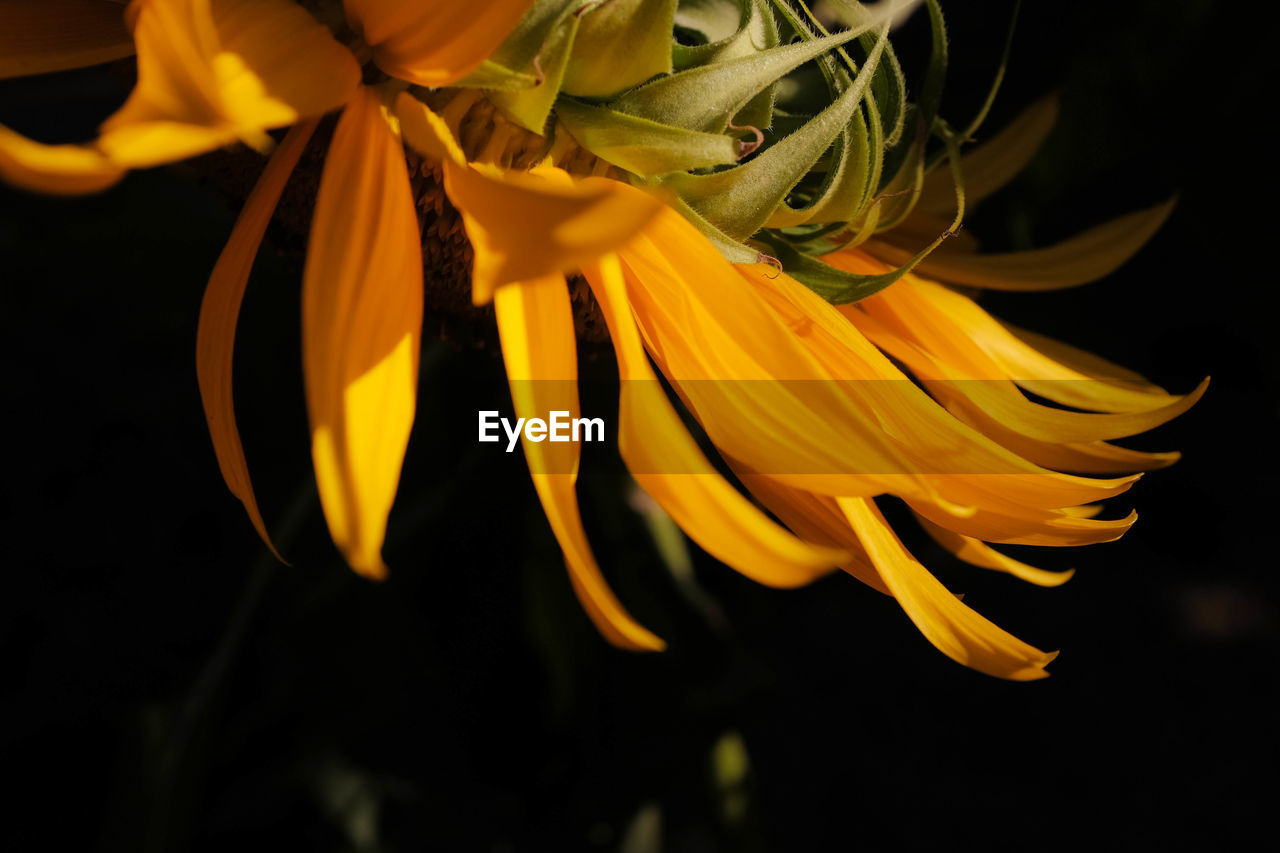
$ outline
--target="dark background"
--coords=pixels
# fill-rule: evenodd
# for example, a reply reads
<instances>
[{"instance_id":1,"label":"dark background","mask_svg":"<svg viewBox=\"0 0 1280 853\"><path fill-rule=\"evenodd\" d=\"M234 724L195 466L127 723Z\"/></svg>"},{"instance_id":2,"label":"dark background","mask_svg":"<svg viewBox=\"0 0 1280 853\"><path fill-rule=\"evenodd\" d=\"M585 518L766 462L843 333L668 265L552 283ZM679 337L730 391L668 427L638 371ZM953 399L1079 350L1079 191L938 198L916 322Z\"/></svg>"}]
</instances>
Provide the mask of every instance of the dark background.
<instances>
[{"instance_id":1,"label":"dark background","mask_svg":"<svg viewBox=\"0 0 1280 853\"><path fill-rule=\"evenodd\" d=\"M195 326L203 284L235 217L236 203L190 170L140 172L101 197L51 200L0 189L0 331L7 438L3 484L4 581L0 581L0 764L8 781L0 828L11 849L646 850L653 828L670 851L952 848L1072 849L1102 841L1163 849L1237 849L1258 838L1274 800L1277 609L1274 435L1277 427L1271 145L1262 120L1272 107L1270 27L1233 3L1140 1L1025 4L1006 86L986 134L1050 88L1062 89L1061 124L1028 172L967 223L995 249L1047 243L1104 218L1181 194L1174 217L1134 261L1102 283L1054 294L994 294L986 303L999 316L1102 354L1181 392L1209 373L1215 381L1196 410L1133 444L1186 452L1175 468L1151 474L1126 495L1143 517L1122 542L1036 557L1042 565L1081 569L1067 586L1049 591L958 564L904 528L920 558L983 613L1038 646L1065 650L1045 682L1008 684L954 665L922 639L894 602L841 575L794 592L767 590L694 553L702 600L672 579L622 490L621 467L610 450L589 454L580 486L591 540L622 601L672 646L664 655L631 655L607 647L578 608L520 458L474 444L470 411L505 392L496 353L427 339L419 413L386 548L391 580L373 585L347 571L327 538L314 494L301 387L298 306L301 258L286 246L262 252L241 317L236 374L240 425L264 512L292 566L274 565L220 479L203 422L193 370ZM0 122L48 141L83 140L127 92L127 78L102 68L0 84ZM944 113L961 124L981 99L1002 43L1009 3L947 3L954 62ZM586 365L588 411L610 412L608 354ZM714 771L736 747L746 756L746 774L727 782ZM916 21L902 33L904 56L922 34Z\"/></svg>"}]
</instances>

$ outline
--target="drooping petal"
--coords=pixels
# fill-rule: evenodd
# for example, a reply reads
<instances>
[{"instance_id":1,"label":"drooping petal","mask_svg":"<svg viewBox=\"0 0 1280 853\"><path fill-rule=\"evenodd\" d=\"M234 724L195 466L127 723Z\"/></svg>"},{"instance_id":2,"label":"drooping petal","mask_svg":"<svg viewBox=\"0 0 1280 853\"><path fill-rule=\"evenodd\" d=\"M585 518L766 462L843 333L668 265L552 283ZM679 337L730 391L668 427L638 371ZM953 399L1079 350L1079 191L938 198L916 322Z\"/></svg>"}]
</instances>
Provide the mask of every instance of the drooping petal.
<instances>
[{"instance_id":1,"label":"drooping petal","mask_svg":"<svg viewBox=\"0 0 1280 853\"><path fill-rule=\"evenodd\" d=\"M989 357L999 368L999 375L1007 376L1022 388L1060 404L1089 411L1118 412L1150 410L1175 403L1180 398L1151 383L1138 374L1091 354L1041 336L1019 330L996 319L969 297L933 282L909 274L902 277L946 315L949 323L955 326ZM824 256L834 267L861 274L881 274L889 269L887 264L854 250ZM857 325L862 312L858 306L847 306L839 309Z\"/></svg>"},{"instance_id":2,"label":"drooping petal","mask_svg":"<svg viewBox=\"0 0 1280 853\"><path fill-rule=\"evenodd\" d=\"M988 313L972 299L951 289L917 278L911 278L913 288L939 311L945 313L947 321L987 355L1003 374L1025 389L1062 405L1097 412L1140 412L1176 406L1182 398L1154 385L1138 374L1093 355L1047 338L1010 327Z\"/></svg>"},{"instance_id":3,"label":"drooping petal","mask_svg":"<svg viewBox=\"0 0 1280 853\"><path fill-rule=\"evenodd\" d=\"M571 304L563 275L557 275L506 285L497 290L494 301L502 351L517 417L548 422L552 412L565 412L570 420L579 416L577 388L577 353ZM580 451L578 442L535 441L526 432L521 440L536 491L565 557L574 590L597 628L611 643L626 649L655 651L664 649L666 643L635 621L611 592L592 553L580 517L575 487Z\"/></svg>"},{"instance_id":4,"label":"drooping petal","mask_svg":"<svg viewBox=\"0 0 1280 853\"><path fill-rule=\"evenodd\" d=\"M873 409L852 403L806 350L783 318L773 313L707 239L675 211L666 210L644 232L618 251L626 274L628 297L647 347L678 393L723 454L754 473L775 475L798 487L825 489L834 494L874 494L887 490L878 475L911 472L912 466L891 442Z\"/></svg>"},{"instance_id":5,"label":"drooping petal","mask_svg":"<svg viewBox=\"0 0 1280 853\"><path fill-rule=\"evenodd\" d=\"M906 502L919 515L938 525L981 541L1004 544L1067 547L1105 543L1117 540L1129 530L1137 519L1136 511L1121 519L1098 519L1096 505L1083 509L1078 506L1066 506L1060 509L1040 509L1007 504L996 506L978 506L972 514L963 516L948 513L933 503L907 498Z\"/></svg>"},{"instance_id":6,"label":"drooping petal","mask_svg":"<svg viewBox=\"0 0 1280 853\"><path fill-rule=\"evenodd\" d=\"M661 202L621 182L602 178L571 179L561 170L543 166L522 174L474 165L464 167L445 161L444 182L450 200L461 213L470 243L474 246L473 302L484 305L501 284L566 272L610 252L644 228L664 207Z\"/></svg>"},{"instance_id":7,"label":"drooping petal","mask_svg":"<svg viewBox=\"0 0 1280 853\"><path fill-rule=\"evenodd\" d=\"M736 470L737 474L747 488L768 509L799 535L812 542L843 550L851 556L839 567L865 584L887 595L892 594L878 574L834 498L788 486L773 478Z\"/></svg>"},{"instance_id":8,"label":"drooping petal","mask_svg":"<svg viewBox=\"0 0 1280 853\"><path fill-rule=\"evenodd\" d=\"M375 62L389 75L426 87L439 87L460 79L473 70L499 46L532 4L532 0L430 0L426 2L405 2L401 0L343 0L349 22L372 49Z\"/></svg>"},{"instance_id":9,"label":"drooping petal","mask_svg":"<svg viewBox=\"0 0 1280 853\"><path fill-rule=\"evenodd\" d=\"M914 344L893 334L862 309L844 311L864 334L913 373L949 412L1008 450L1032 463L1057 471L1091 474L1112 474L1151 470L1172 464L1179 457L1178 453L1147 453L1114 446L1099 440L1065 441L1061 428L1088 427L1078 422L1082 414L1037 405L1024 397L1008 379L978 379L966 377L962 369L973 364L952 365L924 351L920 342ZM1034 438L1027 434L1037 428L1054 430L1052 439ZM1151 411L1122 417L1151 417ZM936 337L928 337L928 344L938 344ZM1076 424L1064 423L1058 419L1075 420ZM993 366L994 374L999 375L999 368Z\"/></svg>"},{"instance_id":10,"label":"drooping petal","mask_svg":"<svg viewBox=\"0 0 1280 853\"><path fill-rule=\"evenodd\" d=\"M984 324L973 336L992 358L1019 377L1015 381L1025 389L1060 404L1092 411L1130 411L1156 408L1173 402L1176 397L1138 374L1089 353L1041 335L989 318L992 322ZM1082 381L1057 381L1062 379L1086 380Z\"/></svg>"},{"instance_id":11,"label":"drooping petal","mask_svg":"<svg viewBox=\"0 0 1280 853\"><path fill-rule=\"evenodd\" d=\"M1051 587L1062 585L1073 576L1075 570L1049 571L1028 565L997 551L981 541L953 532L918 515L917 519L929 535L943 547L960 559L972 565L1007 573L1026 581L1040 586Z\"/></svg>"},{"instance_id":12,"label":"drooping petal","mask_svg":"<svg viewBox=\"0 0 1280 853\"><path fill-rule=\"evenodd\" d=\"M124 176L125 170L114 164L94 148L76 145L42 145L0 125L0 180L27 190L47 193L72 195L96 192L113 186Z\"/></svg>"},{"instance_id":13,"label":"drooping petal","mask_svg":"<svg viewBox=\"0 0 1280 853\"><path fill-rule=\"evenodd\" d=\"M708 553L762 584L789 588L807 583L852 558L839 548L820 547L800 540L765 516L719 474L702 453L670 403L649 364L635 322L626 304L625 284L616 256L609 256L585 272L610 329L622 382L619 421L619 449L636 482Z\"/></svg>"},{"instance_id":14,"label":"drooping petal","mask_svg":"<svg viewBox=\"0 0 1280 853\"><path fill-rule=\"evenodd\" d=\"M150 0L138 7L134 35L138 50L138 83L126 104L103 124L98 145L116 163L133 168L179 160L241 139L256 147L268 144L263 131L339 108L359 83L359 69L350 53L312 16L291 0Z\"/></svg>"},{"instance_id":15,"label":"drooping petal","mask_svg":"<svg viewBox=\"0 0 1280 853\"><path fill-rule=\"evenodd\" d=\"M317 121L311 120L293 127L273 154L245 204L230 237L213 270L203 298L197 333L196 356L197 377L206 418L219 467L230 490L243 504L253 525L267 546L283 561L270 538L256 501L235 418L232 384L233 351L239 311L250 273L262 239L283 189L315 129Z\"/></svg>"},{"instance_id":16,"label":"drooping petal","mask_svg":"<svg viewBox=\"0 0 1280 853\"><path fill-rule=\"evenodd\" d=\"M155 166L209 151L239 140L265 152L275 144L265 131L338 108L347 100L361 76L353 57L316 19L290 0L149 0L132 4L128 9L138 53L138 83L123 107L105 121L94 144L43 146L0 128L0 177L31 190L65 194L97 191L119 179L123 169Z\"/></svg>"},{"instance_id":17,"label":"drooping petal","mask_svg":"<svg viewBox=\"0 0 1280 853\"><path fill-rule=\"evenodd\" d=\"M80 68L126 57L134 52L133 41L124 21L122 8L118 5L100 0L6 0L0 7L0 79Z\"/></svg>"},{"instance_id":18,"label":"drooping petal","mask_svg":"<svg viewBox=\"0 0 1280 853\"><path fill-rule=\"evenodd\" d=\"M1025 398L999 366L971 339L936 299L965 300L962 296L914 278L858 303L857 309L844 311L878 347L906 364L947 407L981 430L990 422L1037 441L1065 443L1090 442L1126 437L1150 430L1189 410L1203 395L1207 381L1186 397L1176 397L1164 406L1138 411L1107 413L1073 412L1041 405Z\"/></svg>"},{"instance_id":19,"label":"drooping petal","mask_svg":"<svg viewBox=\"0 0 1280 853\"><path fill-rule=\"evenodd\" d=\"M930 642L953 660L993 676L1022 681L1048 677L1044 667L1056 657L1056 653L1046 653L1018 639L967 607L908 553L871 500L856 498L840 498L839 503L879 573L907 614Z\"/></svg>"},{"instance_id":20,"label":"drooping petal","mask_svg":"<svg viewBox=\"0 0 1280 853\"><path fill-rule=\"evenodd\" d=\"M740 268L738 273L756 285L757 291L792 330L792 335L824 366L828 380L840 378L838 386L854 403L854 412L864 410L875 418L882 432L898 446L900 458L898 472L914 474L932 501L969 510L986 507L1003 511L1032 507L1048 510L1101 499L1124 491L1134 478L1102 480L1065 475L1035 466L953 417L921 391L884 356L841 313L804 286L785 275L772 275L760 269ZM899 482L881 490L907 497L914 493ZM837 423L847 426L856 422L848 415Z\"/></svg>"},{"instance_id":21,"label":"drooping petal","mask_svg":"<svg viewBox=\"0 0 1280 853\"><path fill-rule=\"evenodd\" d=\"M1000 290L1033 291L1061 289L1089 283L1109 275L1135 254L1156 232L1172 212L1172 201L1145 210L1129 214L1088 230L1051 247L1003 254L978 254L936 251L918 264L916 272L945 282ZM915 252L872 240L861 248L895 266L908 262ZM830 263L834 254L823 257Z\"/></svg>"},{"instance_id":22,"label":"drooping petal","mask_svg":"<svg viewBox=\"0 0 1280 853\"><path fill-rule=\"evenodd\" d=\"M338 121L321 179L308 247L303 289L303 353L314 465L324 513L334 540L356 572L378 579L386 574L381 548L414 415L423 303L420 233L401 142L383 103L370 89L360 87Z\"/></svg>"}]
</instances>

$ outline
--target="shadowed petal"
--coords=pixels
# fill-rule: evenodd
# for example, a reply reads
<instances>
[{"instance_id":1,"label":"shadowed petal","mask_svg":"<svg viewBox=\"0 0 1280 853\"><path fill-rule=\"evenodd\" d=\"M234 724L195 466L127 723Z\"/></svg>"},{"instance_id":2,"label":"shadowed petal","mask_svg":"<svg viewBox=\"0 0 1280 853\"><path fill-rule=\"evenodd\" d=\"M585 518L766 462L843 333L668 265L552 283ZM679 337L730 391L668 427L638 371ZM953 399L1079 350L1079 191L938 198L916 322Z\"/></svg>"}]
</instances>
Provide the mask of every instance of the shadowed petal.
<instances>
[{"instance_id":1,"label":"shadowed petal","mask_svg":"<svg viewBox=\"0 0 1280 853\"><path fill-rule=\"evenodd\" d=\"M1131 258L1155 233L1170 215L1175 204L1171 201L1148 209L1123 216L1088 230L1051 247L1003 254L979 254L939 251L930 255L915 268L919 274L951 283L1001 290L1032 291L1061 289L1085 284L1105 277ZM866 251L896 266L907 262L915 252L872 240L862 246ZM832 263L838 252L823 258Z\"/></svg>"},{"instance_id":2,"label":"shadowed petal","mask_svg":"<svg viewBox=\"0 0 1280 853\"><path fill-rule=\"evenodd\" d=\"M0 7L0 79L72 69L107 62L134 54L133 40L125 24L122 6L102 0L6 0Z\"/></svg>"},{"instance_id":3,"label":"shadowed petal","mask_svg":"<svg viewBox=\"0 0 1280 853\"><path fill-rule=\"evenodd\" d=\"M1048 136L1058 116L1058 95L1053 93L1036 101L990 139L964 155L961 161L966 203L973 206L1012 180L1030 161ZM955 192L949 168L936 168L924 181L916 210L950 220L955 206Z\"/></svg>"},{"instance_id":4,"label":"shadowed petal","mask_svg":"<svg viewBox=\"0 0 1280 853\"><path fill-rule=\"evenodd\" d=\"M267 226L284 187L316 126L315 120L296 125L273 154L245 204L230 237L213 270L203 298L197 334L196 356L197 376L203 405L219 467L230 490L243 504L256 530L273 553L283 561L271 540L257 505L235 419L232 383L233 352L239 311L252 266Z\"/></svg>"}]
</instances>

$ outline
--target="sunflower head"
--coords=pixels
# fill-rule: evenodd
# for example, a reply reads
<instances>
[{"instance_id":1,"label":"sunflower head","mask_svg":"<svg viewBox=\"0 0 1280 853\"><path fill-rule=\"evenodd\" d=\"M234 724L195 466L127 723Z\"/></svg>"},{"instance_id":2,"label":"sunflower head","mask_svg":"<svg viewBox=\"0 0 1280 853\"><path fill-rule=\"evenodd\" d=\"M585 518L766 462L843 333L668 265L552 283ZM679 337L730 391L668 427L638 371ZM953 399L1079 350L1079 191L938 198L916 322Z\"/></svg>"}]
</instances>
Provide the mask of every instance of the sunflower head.
<instances>
[{"instance_id":1,"label":"sunflower head","mask_svg":"<svg viewBox=\"0 0 1280 853\"><path fill-rule=\"evenodd\" d=\"M927 175L961 139L937 114L946 64L946 39L939 4L927 3L933 37L930 63L916 102L908 101L904 75L887 35L906 4L889 0L871 8L855 3L829 4L825 23L804 4L758 0L650 1L538 0L495 53L433 102L444 110L443 97L482 99L507 124L536 136L570 172L612 175L662 194L732 262L751 263L767 258L835 303L852 302L888 285L958 227L962 203L950 225L942 224L926 247L889 275L856 274L830 266L819 257L893 228L910 215Z\"/></svg>"}]
</instances>

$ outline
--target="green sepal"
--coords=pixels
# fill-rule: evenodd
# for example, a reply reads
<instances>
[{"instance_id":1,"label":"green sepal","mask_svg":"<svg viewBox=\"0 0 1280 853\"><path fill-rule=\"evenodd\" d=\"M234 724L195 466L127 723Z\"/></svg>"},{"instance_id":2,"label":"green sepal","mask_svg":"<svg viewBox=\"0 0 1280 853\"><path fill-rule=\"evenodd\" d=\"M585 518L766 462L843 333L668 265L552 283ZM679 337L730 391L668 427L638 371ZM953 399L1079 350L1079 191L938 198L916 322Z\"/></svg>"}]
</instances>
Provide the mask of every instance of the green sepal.
<instances>
[{"instance_id":1,"label":"green sepal","mask_svg":"<svg viewBox=\"0 0 1280 853\"><path fill-rule=\"evenodd\" d=\"M733 168L705 175L673 174L663 183L723 232L736 240L745 240L757 231L784 201L787 195L815 164L843 129L848 125L864 94L876 67L888 33L888 25L882 27L877 44L863 69L844 92L824 110L797 131L771 146L749 161Z\"/></svg>"},{"instance_id":2,"label":"green sepal","mask_svg":"<svg viewBox=\"0 0 1280 853\"><path fill-rule=\"evenodd\" d=\"M947 149L956 190L957 211L951 226L897 269L874 275L849 273L830 266L817 258L801 252L779 232L764 232L757 238L783 266L784 271L804 284L832 304L847 304L861 300L890 286L915 267L959 228L965 212L965 196L958 149L958 135L938 119L937 131ZM822 251L822 239L815 234L802 235L797 242L808 243L807 249ZM828 243L826 253L837 251L842 247L834 243Z\"/></svg>"},{"instance_id":3,"label":"green sepal","mask_svg":"<svg viewBox=\"0 0 1280 853\"><path fill-rule=\"evenodd\" d=\"M676 0L606 0L583 5L576 13L579 19L578 37L564 73L562 90L565 94L594 99L607 99L636 86L658 75L672 72L671 46Z\"/></svg>"},{"instance_id":4,"label":"green sepal","mask_svg":"<svg viewBox=\"0 0 1280 853\"><path fill-rule=\"evenodd\" d=\"M674 28L679 33L697 36L701 41L696 44L685 44L675 40L672 45L673 68L679 70L712 61L723 50L741 41L754 17L754 7L762 0L682 0L677 6L674 17ZM756 49L748 46L748 50Z\"/></svg>"},{"instance_id":5,"label":"green sepal","mask_svg":"<svg viewBox=\"0 0 1280 853\"><path fill-rule=\"evenodd\" d=\"M780 43L778 28L768 0L684 0L676 9L676 24L688 31L697 31L708 43L697 45L672 44L673 67L678 72L697 66L734 59L777 47ZM776 84L771 83L736 113L735 124L766 128L772 123ZM739 10L736 31L730 18L733 9Z\"/></svg>"},{"instance_id":6,"label":"green sepal","mask_svg":"<svg viewBox=\"0 0 1280 853\"><path fill-rule=\"evenodd\" d=\"M627 93L609 105L617 111L650 119L661 123L705 132L718 133L725 130L732 116L739 112L750 100L793 69L860 35L858 30L850 30L836 35L779 47L694 68L654 80Z\"/></svg>"},{"instance_id":7,"label":"green sepal","mask_svg":"<svg viewBox=\"0 0 1280 853\"><path fill-rule=\"evenodd\" d=\"M842 132L835 143L835 167L829 174L816 197L804 208L796 208L785 202L777 208L766 222L766 227L777 228L814 223L845 222L855 219L863 206L869 184L871 157L866 121L859 109L854 115L849 127Z\"/></svg>"},{"instance_id":8,"label":"green sepal","mask_svg":"<svg viewBox=\"0 0 1280 853\"><path fill-rule=\"evenodd\" d=\"M741 143L735 138L727 135L704 133L662 124L646 119L617 112L605 107L581 103L571 98L561 97L555 105L556 115L578 144L603 160L642 177L651 178L696 168L705 168L737 162Z\"/></svg>"},{"instance_id":9,"label":"green sepal","mask_svg":"<svg viewBox=\"0 0 1280 853\"><path fill-rule=\"evenodd\" d=\"M514 123L536 134L543 134L549 117L561 88L565 71L579 29L579 19L573 15L568 15L558 25L544 44L539 59L539 64L544 76L539 86L514 92L497 91L489 93L489 99Z\"/></svg>"}]
</instances>

